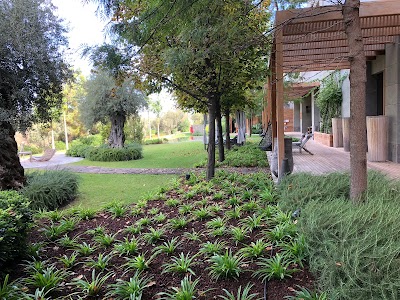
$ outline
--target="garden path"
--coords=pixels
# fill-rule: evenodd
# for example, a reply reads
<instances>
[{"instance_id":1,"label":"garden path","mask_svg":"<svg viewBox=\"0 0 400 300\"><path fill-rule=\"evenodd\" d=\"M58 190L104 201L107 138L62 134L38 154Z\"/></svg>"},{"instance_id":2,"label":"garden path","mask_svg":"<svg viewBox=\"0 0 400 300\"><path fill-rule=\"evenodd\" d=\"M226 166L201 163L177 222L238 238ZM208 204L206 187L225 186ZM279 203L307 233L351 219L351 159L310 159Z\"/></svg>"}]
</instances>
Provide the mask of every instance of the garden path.
<instances>
[{"instance_id":1,"label":"garden path","mask_svg":"<svg viewBox=\"0 0 400 300\"><path fill-rule=\"evenodd\" d=\"M309 140L306 145L306 148L311 151L315 155L310 155L304 151L300 153L296 150L293 151L294 167L293 173L298 173L303 172L315 174L325 174L335 172L349 172L350 168L350 153L343 150L343 148L336 148L328 147L318 143L313 140ZM379 171L393 179L400 180L400 164L388 161L386 162L368 162L368 169L370 169ZM291 136L295 136L295 134L287 134Z\"/></svg>"},{"instance_id":2,"label":"garden path","mask_svg":"<svg viewBox=\"0 0 400 300\"><path fill-rule=\"evenodd\" d=\"M21 160L22 166L26 169L58 169L69 170L74 172L83 173L112 174L143 174L158 175L179 174L183 174L194 171L199 171L204 169L198 168L124 168L112 168L92 166L81 166L67 165L69 164L83 159L81 158L69 157L62 153L56 153L50 161L44 162L30 162L28 158ZM242 173L252 173L262 171L270 173L268 168L223 168L230 171L234 171Z\"/></svg>"}]
</instances>

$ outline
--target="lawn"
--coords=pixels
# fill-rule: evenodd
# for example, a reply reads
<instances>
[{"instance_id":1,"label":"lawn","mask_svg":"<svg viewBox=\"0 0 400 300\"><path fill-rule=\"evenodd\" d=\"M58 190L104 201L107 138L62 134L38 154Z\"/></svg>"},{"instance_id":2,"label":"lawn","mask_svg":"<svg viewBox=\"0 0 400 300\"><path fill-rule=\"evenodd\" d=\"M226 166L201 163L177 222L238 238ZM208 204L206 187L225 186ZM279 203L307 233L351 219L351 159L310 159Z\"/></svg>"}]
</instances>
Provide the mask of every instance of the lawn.
<instances>
[{"instance_id":1,"label":"lawn","mask_svg":"<svg viewBox=\"0 0 400 300\"><path fill-rule=\"evenodd\" d=\"M146 194L151 193L157 190L162 186L167 185L170 180L177 176L171 175L147 175L117 174L78 174L81 178L79 188L79 198L67 207L97 208L99 209L110 202L115 201L125 204L129 204L134 203L141 199Z\"/></svg>"},{"instance_id":2,"label":"lawn","mask_svg":"<svg viewBox=\"0 0 400 300\"><path fill-rule=\"evenodd\" d=\"M143 145L143 159L129 161L113 162L106 162L90 161L86 159L73 164L73 165L88 166L96 166L118 168L191 168L205 157L207 153L204 149L203 143L195 141L196 142L184 142L149 145Z\"/></svg>"}]
</instances>

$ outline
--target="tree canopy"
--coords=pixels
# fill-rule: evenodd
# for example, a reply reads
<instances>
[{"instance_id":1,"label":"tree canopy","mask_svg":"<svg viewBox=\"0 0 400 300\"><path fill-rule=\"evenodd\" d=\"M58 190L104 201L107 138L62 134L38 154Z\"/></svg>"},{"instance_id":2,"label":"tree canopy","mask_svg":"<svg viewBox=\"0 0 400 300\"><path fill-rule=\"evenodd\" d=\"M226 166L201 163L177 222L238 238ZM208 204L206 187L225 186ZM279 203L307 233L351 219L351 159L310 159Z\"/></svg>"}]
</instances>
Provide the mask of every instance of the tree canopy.
<instances>
[{"instance_id":1,"label":"tree canopy","mask_svg":"<svg viewBox=\"0 0 400 300\"><path fill-rule=\"evenodd\" d=\"M45 122L50 121L55 108L60 110L62 102L62 92L63 84L70 78L72 73L63 57L63 51L68 46L64 35L65 31L58 18L54 16L52 11L54 8L49 0L9 0L0 2L0 189L20 188L24 182L24 172L17 155L17 147L14 136L15 130L25 130L35 121Z\"/></svg>"},{"instance_id":2,"label":"tree canopy","mask_svg":"<svg viewBox=\"0 0 400 300\"><path fill-rule=\"evenodd\" d=\"M135 85L133 81L129 79L124 80L121 84L117 84L116 79L103 70L92 74L86 85L86 95L80 100L80 108L82 119L88 129L98 122L104 123L111 122L111 130L109 140L110 147L124 147L124 135L123 130L126 119L132 115L137 115L140 109L147 105L143 94L139 91L135 89Z\"/></svg>"}]
</instances>

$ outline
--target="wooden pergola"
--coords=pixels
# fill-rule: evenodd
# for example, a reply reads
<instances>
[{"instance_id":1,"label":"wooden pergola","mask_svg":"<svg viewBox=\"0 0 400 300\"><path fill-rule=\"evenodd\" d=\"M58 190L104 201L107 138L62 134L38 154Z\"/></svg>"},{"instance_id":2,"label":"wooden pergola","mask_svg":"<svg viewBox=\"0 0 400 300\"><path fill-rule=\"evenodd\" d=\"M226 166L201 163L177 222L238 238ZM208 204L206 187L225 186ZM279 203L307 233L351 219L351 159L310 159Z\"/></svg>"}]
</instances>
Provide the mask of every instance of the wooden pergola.
<instances>
[{"instance_id":1,"label":"wooden pergola","mask_svg":"<svg viewBox=\"0 0 400 300\"><path fill-rule=\"evenodd\" d=\"M342 12L342 6L326 6L280 11L276 14L274 38L270 63L270 75L267 81L267 94L266 98L267 104L263 117L265 124L270 120L273 125L273 137L277 137L278 147L278 173L281 177L281 166L284 156L284 111L284 77L286 73L299 72L346 69L350 69L348 43L344 28L344 24ZM396 36L400 35L400 0L378 0L374 1L361 3L360 12L364 49L367 60L374 60L377 56L385 53L385 44L394 43Z\"/></svg>"}]
</instances>

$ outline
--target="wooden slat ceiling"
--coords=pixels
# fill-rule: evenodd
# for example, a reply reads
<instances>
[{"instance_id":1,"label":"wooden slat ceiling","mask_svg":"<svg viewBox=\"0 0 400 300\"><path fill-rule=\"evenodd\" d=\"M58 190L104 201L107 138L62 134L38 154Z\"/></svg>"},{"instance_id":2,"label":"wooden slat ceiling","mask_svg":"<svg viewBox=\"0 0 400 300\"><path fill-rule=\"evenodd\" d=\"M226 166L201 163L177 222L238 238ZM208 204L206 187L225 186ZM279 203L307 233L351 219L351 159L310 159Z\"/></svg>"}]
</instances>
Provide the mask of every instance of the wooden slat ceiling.
<instances>
[{"instance_id":1,"label":"wooden slat ceiling","mask_svg":"<svg viewBox=\"0 0 400 300\"><path fill-rule=\"evenodd\" d=\"M283 30L283 66L284 72L315 71L323 70L342 69L349 68L348 55L348 45L344 29L343 18L340 6L321 6L323 7L310 8L282 11L277 13L277 18L280 22L277 26L278 30ZM385 44L394 43L396 36L400 36L400 0L381 0L361 3L360 13L365 54L368 60L374 60L377 55L381 55L385 53Z\"/></svg>"}]
</instances>

